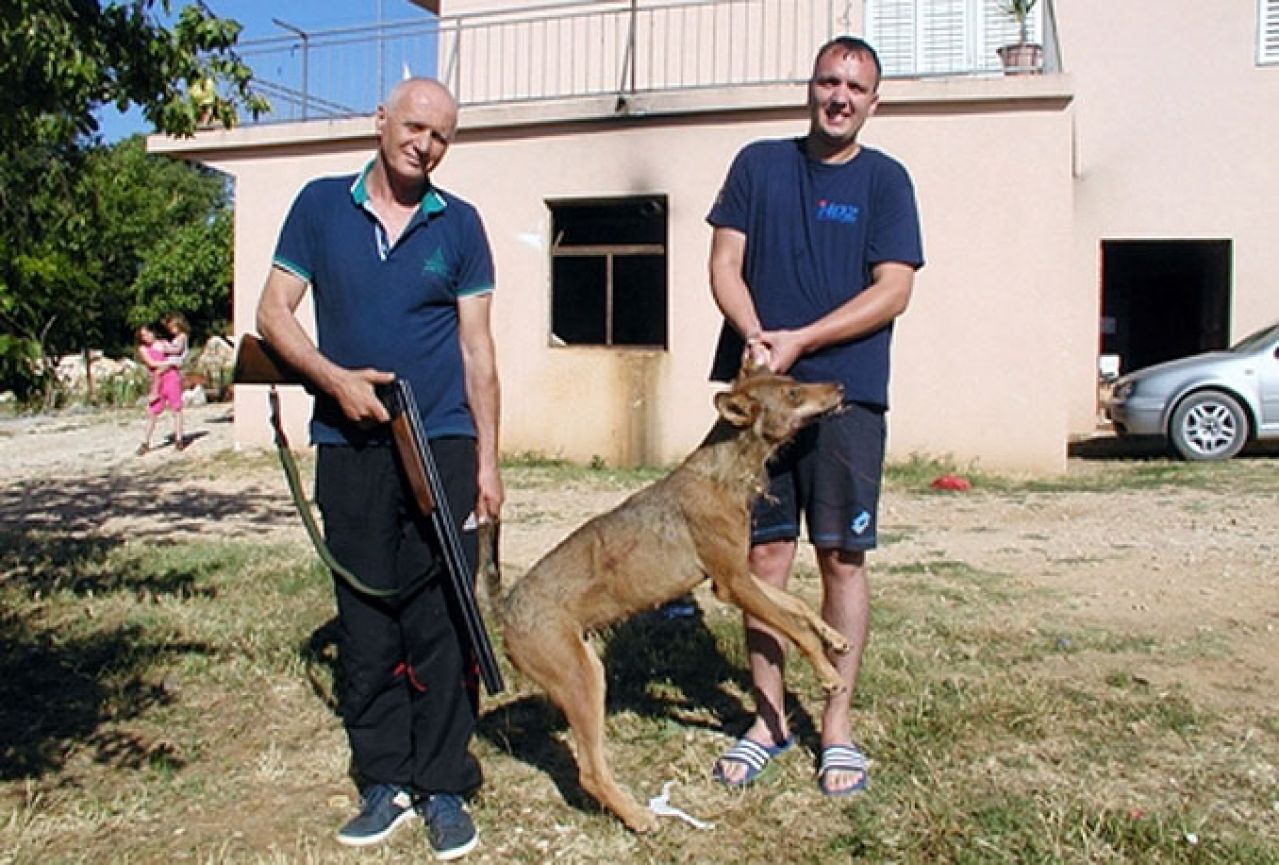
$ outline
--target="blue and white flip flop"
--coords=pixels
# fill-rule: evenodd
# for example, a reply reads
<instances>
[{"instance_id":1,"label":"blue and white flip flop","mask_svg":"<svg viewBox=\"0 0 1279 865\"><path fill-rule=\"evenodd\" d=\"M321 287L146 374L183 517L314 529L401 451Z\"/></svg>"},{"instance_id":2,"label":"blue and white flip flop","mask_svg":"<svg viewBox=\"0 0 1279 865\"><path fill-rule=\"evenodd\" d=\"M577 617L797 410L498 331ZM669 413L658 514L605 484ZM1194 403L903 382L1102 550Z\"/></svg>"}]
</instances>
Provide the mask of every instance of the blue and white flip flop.
<instances>
[{"instance_id":1,"label":"blue and white flip flop","mask_svg":"<svg viewBox=\"0 0 1279 865\"><path fill-rule=\"evenodd\" d=\"M823 747L821 754L820 763L817 775L818 784L823 794L829 797L838 797L847 796L865 789L869 783L868 762L864 754L856 747L852 745L835 744ZM828 774L833 771L852 773L860 771L861 777L850 787L834 788L828 784Z\"/></svg>"},{"instance_id":2,"label":"blue and white flip flop","mask_svg":"<svg viewBox=\"0 0 1279 865\"><path fill-rule=\"evenodd\" d=\"M795 742L793 735L777 745L763 745L743 736L720 757L714 768L714 777L727 786L735 788L743 788L753 782L767 767L771 760L788 750ZM739 764L745 766L747 772L741 780L730 780L724 776L722 767L725 762Z\"/></svg>"}]
</instances>

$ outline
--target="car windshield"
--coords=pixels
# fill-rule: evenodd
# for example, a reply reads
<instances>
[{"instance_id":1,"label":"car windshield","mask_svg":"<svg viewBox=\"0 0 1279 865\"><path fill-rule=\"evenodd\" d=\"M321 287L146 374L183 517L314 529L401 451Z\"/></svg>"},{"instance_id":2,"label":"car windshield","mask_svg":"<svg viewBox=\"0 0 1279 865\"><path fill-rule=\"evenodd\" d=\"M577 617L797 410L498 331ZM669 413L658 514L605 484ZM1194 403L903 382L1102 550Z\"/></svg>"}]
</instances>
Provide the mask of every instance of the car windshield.
<instances>
[{"instance_id":1,"label":"car windshield","mask_svg":"<svg viewBox=\"0 0 1279 865\"><path fill-rule=\"evenodd\" d=\"M1238 353L1248 353L1268 341L1279 332L1279 323L1275 323L1246 337L1231 347L1230 351Z\"/></svg>"}]
</instances>

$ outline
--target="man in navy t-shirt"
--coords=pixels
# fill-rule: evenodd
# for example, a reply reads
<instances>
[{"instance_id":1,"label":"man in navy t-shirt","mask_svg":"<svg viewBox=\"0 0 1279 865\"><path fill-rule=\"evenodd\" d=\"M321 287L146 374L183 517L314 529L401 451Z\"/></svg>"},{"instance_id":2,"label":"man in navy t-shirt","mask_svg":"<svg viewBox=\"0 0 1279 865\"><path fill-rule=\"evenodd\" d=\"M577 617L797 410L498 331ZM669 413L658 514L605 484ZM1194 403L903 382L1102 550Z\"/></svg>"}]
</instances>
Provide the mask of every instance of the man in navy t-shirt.
<instances>
[{"instance_id":1,"label":"man in navy t-shirt","mask_svg":"<svg viewBox=\"0 0 1279 865\"><path fill-rule=\"evenodd\" d=\"M877 106L881 65L869 43L842 36L819 49L808 89L809 129L806 138L753 142L738 154L707 219L714 228L710 261L712 293L725 318L711 377L726 382L738 372L744 351L803 382L832 381L843 384L845 409L811 425L769 465L769 488L753 512L751 563L753 574L781 588L788 582L803 514L823 579L823 617L849 640L851 651L834 659L849 688L828 699L822 718L822 749L817 782L828 796L844 796L866 787L866 759L851 737L849 712L870 617L865 553L876 545L876 517L883 464L892 324L911 298L915 271L924 263L913 185L904 167L887 155L859 144L857 135ZM783 651L776 635L762 623L747 616L747 641L756 702L755 722L715 765L715 776L730 786L744 786L793 743L783 702Z\"/></svg>"},{"instance_id":2,"label":"man in navy t-shirt","mask_svg":"<svg viewBox=\"0 0 1279 865\"><path fill-rule=\"evenodd\" d=\"M435 187L429 178L457 131L457 105L443 85L429 79L409 79L396 86L376 115L378 149L372 161L358 175L314 180L299 193L281 231L272 268L256 314L262 337L311 384L317 397L310 435L317 446L316 499L323 515L327 546L340 563L385 597L364 594L343 580L334 579L340 628L341 710L361 791L362 811L338 832L338 841L354 847L376 844L419 813L425 818L430 844L439 858L457 858L474 848L479 838L462 798L481 784L480 767L468 748L478 715L478 682L445 591L439 550L390 447L387 412L374 387L400 377L410 381L469 563L475 567L477 522L498 518L504 495L498 464L499 387L489 318L494 279L491 253L478 214L469 204ZM309 288L314 298L318 341L313 344L293 314Z\"/></svg>"}]
</instances>

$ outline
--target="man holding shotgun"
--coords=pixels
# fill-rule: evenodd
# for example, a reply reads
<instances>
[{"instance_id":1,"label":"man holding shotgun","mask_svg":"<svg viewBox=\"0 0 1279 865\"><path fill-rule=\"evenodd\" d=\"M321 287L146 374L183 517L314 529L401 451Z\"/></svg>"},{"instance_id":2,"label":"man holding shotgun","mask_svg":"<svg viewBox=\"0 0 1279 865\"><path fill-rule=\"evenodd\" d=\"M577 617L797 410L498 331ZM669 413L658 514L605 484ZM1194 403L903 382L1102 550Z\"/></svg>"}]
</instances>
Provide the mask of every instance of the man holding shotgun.
<instances>
[{"instance_id":1,"label":"man holding shotgun","mask_svg":"<svg viewBox=\"0 0 1279 865\"><path fill-rule=\"evenodd\" d=\"M430 178L457 131L457 105L447 89L431 79L407 79L394 88L376 114L377 152L359 175L313 180L300 192L285 222L257 314L257 329L279 357L311 385L316 398L310 436L317 446L316 493L329 549L337 561L380 595L365 594L343 579L334 579L340 629L341 709L361 790L362 811L338 832L338 841L353 846L376 844L421 812L437 859L454 859L474 849L479 837L461 798L481 784L480 766L468 749L478 714L478 683L456 610L444 586L442 554L391 446L387 409L374 389L400 378L411 385L471 571L475 569L477 524L498 518L504 497L498 462L499 387L489 318L494 279L491 254L479 215L471 205L433 185ZM309 287L313 293L318 346L311 341L293 314Z\"/></svg>"}]
</instances>

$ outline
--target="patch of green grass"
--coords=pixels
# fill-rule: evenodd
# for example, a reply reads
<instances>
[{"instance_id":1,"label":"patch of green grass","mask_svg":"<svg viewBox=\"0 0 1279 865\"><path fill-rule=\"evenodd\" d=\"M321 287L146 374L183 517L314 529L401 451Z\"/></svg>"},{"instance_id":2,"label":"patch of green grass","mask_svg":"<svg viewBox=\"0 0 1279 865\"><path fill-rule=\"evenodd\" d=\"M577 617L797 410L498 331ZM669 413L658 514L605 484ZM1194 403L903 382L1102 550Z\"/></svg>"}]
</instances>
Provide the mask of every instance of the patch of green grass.
<instances>
[{"instance_id":1,"label":"patch of green grass","mask_svg":"<svg viewBox=\"0 0 1279 865\"><path fill-rule=\"evenodd\" d=\"M931 491L930 483L943 474L958 474L971 481L974 491L1004 494L1033 493L1146 491L1172 488L1205 490L1226 493L1246 491L1258 493L1279 493L1279 467L1273 460L1239 459L1223 462L1188 462L1170 459L1138 460L1072 461L1068 471L1058 475L1020 475L989 471L976 464L960 464L950 457L912 454L909 458L888 463L885 468L885 483L892 489L948 495L956 493Z\"/></svg>"},{"instance_id":2,"label":"patch of green grass","mask_svg":"<svg viewBox=\"0 0 1279 865\"><path fill-rule=\"evenodd\" d=\"M1273 779L1279 760L1279 714L1202 705L1186 687L1152 687L1135 669L1223 649L1218 642L1132 632L1061 619L1014 577L937 555L920 561L874 566L871 637L854 706L853 732L872 759L869 793L841 801L821 798L812 777L822 699L813 671L792 652L787 673L792 723L800 742L747 791L727 791L708 778L714 758L750 723L751 705L740 616L699 587L693 616L640 615L592 638L606 664L609 755L620 782L643 802L671 780L674 804L716 824L705 832L668 820L653 837L632 836L580 791L570 737L559 713L507 665L507 692L484 700L475 748L487 781L472 804L484 841L467 862L808 863L1276 863L1279 835ZM337 678L331 582L307 547L230 542L162 544L71 537L52 532L0 535L0 824L3 861L392 862L424 856L420 826L374 851L348 852L331 842L331 833L355 808L343 732L332 701ZM508 483L606 490L643 484L651 475L528 461L508 466ZM806 564L791 582L796 593L815 604L820 580Z\"/></svg>"},{"instance_id":3,"label":"patch of green grass","mask_svg":"<svg viewBox=\"0 0 1279 865\"><path fill-rule=\"evenodd\" d=\"M649 483L664 476L670 471L670 467L645 466L630 468L610 468L602 460L596 459L586 466L560 458L546 456L531 452L504 455L502 461L504 479L508 485L538 488L563 486L567 484L587 484L615 488L629 488Z\"/></svg>"},{"instance_id":4,"label":"patch of green grass","mask_svg":"<svg viewBox=\"0 0 1279 865\"><path fill-rule=\"evenodd\" d=\"M220 450L193 465L190 470L202 472L204 477L221 477L230 474L258 474L260 469L269 466L274 471L279 471L280 460L277 452L273 449ZM309 483L313 476L314 456L314 449L297 448L292 452L303 478ZM282 473L279 477L279 483L283 488L285 481Z\"/></svg>"}]
</instances>

